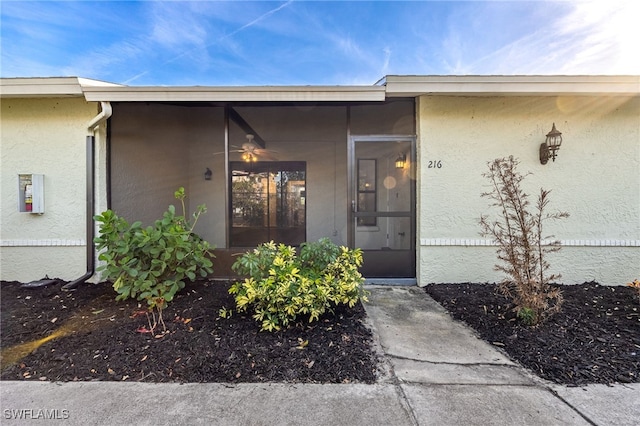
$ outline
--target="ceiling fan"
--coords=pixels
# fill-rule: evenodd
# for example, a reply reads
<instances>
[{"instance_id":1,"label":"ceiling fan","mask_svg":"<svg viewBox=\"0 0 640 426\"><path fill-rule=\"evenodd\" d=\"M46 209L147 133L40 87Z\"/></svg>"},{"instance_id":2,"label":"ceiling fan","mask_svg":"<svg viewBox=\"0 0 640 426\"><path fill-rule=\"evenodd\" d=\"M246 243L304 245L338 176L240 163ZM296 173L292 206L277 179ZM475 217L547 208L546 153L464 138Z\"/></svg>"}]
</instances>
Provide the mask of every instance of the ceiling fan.
<instances>
[{"instance_id":1,"label":"ceiling fan","mask_svg":"<svg viewBox=\"0 0 640 426\"><path fill-rule=\"evenodd\" d=\"M254 141L254 134L246 134L247 142L243 143L241 147L238 147L233 145L231 146L238 149L229 150L229 152L237 152L242 154L241 157L245 162L254 162L259 160L257 159L263 159L271 161L275 161L278 159L271 154L276 151L260 148ZM214 153L214 155L225 153L223 152L217 152L219 153Z\"/></svg>"}]
</instances>

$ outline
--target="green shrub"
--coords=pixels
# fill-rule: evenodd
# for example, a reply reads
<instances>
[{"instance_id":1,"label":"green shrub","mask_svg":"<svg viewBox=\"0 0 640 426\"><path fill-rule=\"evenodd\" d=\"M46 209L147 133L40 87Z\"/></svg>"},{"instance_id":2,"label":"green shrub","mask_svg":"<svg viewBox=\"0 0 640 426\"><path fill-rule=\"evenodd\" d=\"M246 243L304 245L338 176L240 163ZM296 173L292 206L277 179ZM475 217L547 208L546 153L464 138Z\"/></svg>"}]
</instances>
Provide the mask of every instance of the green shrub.
<instances>
[{"instance_id":1,"label":"green shrub","mask_svg":"<svg viewBox=\"0 0 640 426\"><path fill-rule=\"evenodd\" d=\"M521 307L517 312L517 317L524 325L531 326L537 323L537 317L536 313L533 309L526 307Z\"/></svg>"},{"instance_id":2,"label":"green shrub","mask_svg":"<svg viewBox=\"0 0 640 426\"><path fill-rule=\"evenodd\" d=\"M337 259L341 252L340 247L335 244L328 238L323 238L315 242L306 242L302 244L299 257L300 259L302 269L313 278L319 277L328 266Z\"/></svg>"},{"instance_id":3,"label":"green shrub","mask_svg":"<svg viewBox=\"0 0 640 426\"><path fill-rule=\"evenodd\" d=\"M498 209L498 218L494 220L482 215L480 222L483 236L492 236L498 248L497 252L500 263L495 265L495 269L506 274L505 280L499 284L500 291L512 300L519 318L528 325L538 324L554 313L559 311L563 300L560 289L549 284L561 275L547 274L550 266L547 260L547 254L561 250L560 242L543 234L543 224L549 220L555 220L568 217L567 212L546 213L550 192L541 188L535 208L532 212L528 196L521 188L521 183L526 177L517 171L518 161L511 156L507 158L497 159L489 163L489 172L482 175L491 182L491 191L481 195L493 201L491 205Z\"/></svg>"},{"instance_id":4,"label":"green shrub","mask_svg":"<svg viewBox=\"0 0 640 426\"><path fill-rule=\"evenodd\" d=\"M162 310L185 285L186 278L192 281L198 276L205 277L213 272L209 243L197 236L193 231L199 217L207 208L203 205L199 206L193 216L193 222L186 219L184 188L179 188L174 195L182 204L183 216L176 215L175 208L172 204L159 220L155 221L154 226L143 227L139 221L129 225L125 219L108 210L94 217L101 224L99 234L94 241L101 252L98 259L105 263L98 267L98 271L104 271L106 279L112 280L114 289L118 294L115 300L125 300L129 298L146 301L153 317L150 327L154 330L159 321L163 326ZM153 311L155 307L158 314L157 321Z\"/></svg>"},{"instance_id":5,"label":"green shrub","mask_svg":"<svg viewBox=\"0 0 640 426\"><path fill-rule=\"evenodd\" d=\"M255 250L246 253L237 259L231 268L238 274L247 278L232 285L229 292L235 296L236 308L240 313L252 309L254 318L261 323L261 330L273 331L287 326L301 317L308 318L309 323L316 320L325 312L340 304L345 304L352 308L360 299L366 301L366 295L363 288L364 279L358 269L362 263L362 250L337 246L325 237L317 242L301 244L300 257L296 256L295 248L282 244L276 245L273 241L259 245ZM220 311L222 316L229 316L229 310Z\"/></svg>"}]
</instances>

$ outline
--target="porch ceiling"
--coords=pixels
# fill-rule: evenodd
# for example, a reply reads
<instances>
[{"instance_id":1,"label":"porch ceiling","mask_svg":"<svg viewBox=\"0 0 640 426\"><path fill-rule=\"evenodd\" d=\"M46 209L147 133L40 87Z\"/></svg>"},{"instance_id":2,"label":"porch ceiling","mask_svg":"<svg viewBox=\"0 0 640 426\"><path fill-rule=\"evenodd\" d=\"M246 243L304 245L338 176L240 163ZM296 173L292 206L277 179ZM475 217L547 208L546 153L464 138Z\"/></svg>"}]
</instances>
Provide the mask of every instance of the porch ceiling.
<instances>
[{"instance_id":1,"label":"porch ceiling","mask_svg":"<svg viewBox=\"0 0 640 426\"><path fill-rule=\"evenodd\" d=\"M386 77L378 83L386 87L386 97L413 97L423 95L465 96L562 96L566 95L581 96L605 95L614 96L640 96L640 76L396 76L392 75Z\"/></svg>"},{"instance_id":2,"label":"porch ceiling","mask_svg":"<svg viewBox=\"0 0 640 426\"><path fill-rule=\"evenodd\" d=\"M381 102L385 100L385 88L381 86L262 86L218 87L196 86L190 87L83 87L84 94L87 101L133 102L137 101L168 102L311 102L376 101Z\"/></svg>"}]
</instances>

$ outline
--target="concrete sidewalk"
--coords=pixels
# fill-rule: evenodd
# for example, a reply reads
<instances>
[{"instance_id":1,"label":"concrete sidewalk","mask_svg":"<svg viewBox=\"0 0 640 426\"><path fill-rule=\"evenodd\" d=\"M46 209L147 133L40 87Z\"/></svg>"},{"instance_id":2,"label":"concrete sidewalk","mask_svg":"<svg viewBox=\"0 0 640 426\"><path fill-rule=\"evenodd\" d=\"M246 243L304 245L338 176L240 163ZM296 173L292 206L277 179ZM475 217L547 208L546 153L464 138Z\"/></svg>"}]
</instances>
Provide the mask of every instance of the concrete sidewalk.
<instances>
[{"instance_id":1,"label":"concrete sidewalk","mask_svg":"<svg viewBox=\"0 0 640 426\"><path fill-rule=\"evenodd\" d=\"M472 330L460 323L453 321L445 309L424 294L424 290L416 287L372 287L370 301L366 308L387 359L391 366L393 379L410 412L414 424L425 425L604 425L640 425L640 384L611 386L593 385L581 388L552 385L532 375L511 361L494 347L476 337Z\"/></svg>"},{"instance_id":2,"label":"concrete sidewalk","mask_svg":"<svg viewBox=\"0 0 640 426\"><path fill-rule=\"evenodd\" d=\"M583 388L570 388L549 384L529 374L494 348L476 337L468 328L452 320L446 311L416 287L375 287L370 287L370 302L366 306L379 348L384 354L383 374L377 384L323 385L293 384L169 384L94 382L59 383L35 382L0 382L1 424L6 425L55 423L69 425L162 425L195 424L250 425L545 425L635 425L640 424L640 385L594 385Z\"/></svg>"}]
</instances>

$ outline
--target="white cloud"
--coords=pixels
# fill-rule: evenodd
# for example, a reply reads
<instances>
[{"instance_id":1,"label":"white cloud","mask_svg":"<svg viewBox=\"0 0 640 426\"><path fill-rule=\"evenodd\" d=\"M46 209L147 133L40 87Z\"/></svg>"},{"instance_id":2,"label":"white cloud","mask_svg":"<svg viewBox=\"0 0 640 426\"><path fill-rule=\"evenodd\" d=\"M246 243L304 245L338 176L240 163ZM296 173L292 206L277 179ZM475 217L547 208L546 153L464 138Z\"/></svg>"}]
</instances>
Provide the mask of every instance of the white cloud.
<instances>
[{"instance_id":1,"label":"white cloud","mask_svg":"<svg viewBox=\"0 0 640 426\"><path fill-rule=\"evenodd\" d=\"M226 37L230 37L267 19L272 15L276 13L293 3L293 0L290 0L286 2L272 9L271 9L254 19L235 30Z\"/></svg>"},{"instance_id":2,"label":"white cloud","mask_svg":"<svg viewBox=\"0 0 640 426\"><path fill-rule=\"evenodd\" d=\"M65 75L69 75L92 78L107 79L117 74L124 69L128 69L128 66L140 58L144 53L139 44L134 42L119 42L110 46L97 49L80 56L76 58L67 65L63 65L62 69ZM119 83L123 83L120 81L113 81Z\"/></svg>"},{"instance_id":3,"label":"white cloud","mask_svg":"<svg viewBox=\"0 0 640 426\"><path fill-rule=\"evenodd\" d=\"M208 33L198 15L193 13L188 5L184 5L180 3L172 3L158 2L153 4L153 9L150 15L151 19L149 25L151 28L150 41L157 43L158 47L169 50L180 49L190 46L201 46L206 44Z\"/></svg>"},{"instance_id":4,"label":"white cloud","mask_svg":"<svg viewBox=\"0 0 640 426\"><path fill-rule=\"evenodd\" d=\"M392 51L390 47L384 47L383 50L384 56L384 60L382 65L380 74L383 76L388 74L389 66L391 59L392 55Z\"/></svg>"},{"instance_id":5,"label":"white cloud","mask_svg":"<svg viewBox=\"0 0 640 426\"><path fill-rule=\"evenodd\" d=\"M150 14L152 31L148 43L156 44L155 49L161 52L161 67L181 62L190 64L191 70L204 72L226 68L228 74L241 63L250 64L252 59L245 53L247 47L236 40L236 36L251 28L262 24L275 14L290 5L292 0L264 10L263 4L257 5L234 3L204 2L180 3L182 2L153 4L153 9ZM148 78L152 70L148 69L129 78L126 83L132 83L144 76ZM224 56L232 56L238 61L235 65L229 62Z\"/></svg>"},{"instance_id":6,"label":"white cloud","mask_svg":"<svg viewBox=\"0 0 640 426\"><path fill-rule=\"evenodd\" d=\"M544 16L537 16L540 22L535 31L520 35L510 42L501 46L495 46L493 51L481 56L473 56L468 49L463 62L450 67L452 73L460 74L640 74L640 57L637 53L637 40L640 40L640 26L635 21L640 14L640 3L632 0L599 2L592 1L564 2L556 3L560 8L551 10ZM462 59L463 55L452 46L445 45L445 48L451 48L456 58ZM477 40L473 42L479 52L481 41ZM539 7L540 4L531 3L531 7ZM513 19L522 19L520 15Z\"/></svg>"},{"instance_id":7,"label":"white cloud","mask_svg":"<svg viewBox=\"0 0 640 426\"><path fill-rule=\"evenodd\" d=\"M574 44L573 48L566 48L568 55L567 62L564 68L567 72L613 74L640 74L640 55L638 55L638 42L640 38L640 3L635 0L615 1L597 1L576 3L574 11L559 21L556 30L562 35L566 35Z\"/></svg>"},{"instance_id":8,"label":"white cloud","mask_svg":"<svg viewBox=\"0 0 640 426\"><path fill-rule=\"evenodd\" d=\"M483 2L237 2L215 1L179 2L44 2L35 7L28 2L2 2L2 76L74 75L132 84L175 84L180 81L195 84L371 84L387 74L640 74L640 57L637 53L640 36L640 2L636 0L574 1L511 1Z\"/></svg>"}]
</instances>

